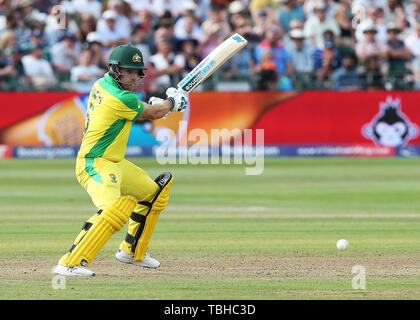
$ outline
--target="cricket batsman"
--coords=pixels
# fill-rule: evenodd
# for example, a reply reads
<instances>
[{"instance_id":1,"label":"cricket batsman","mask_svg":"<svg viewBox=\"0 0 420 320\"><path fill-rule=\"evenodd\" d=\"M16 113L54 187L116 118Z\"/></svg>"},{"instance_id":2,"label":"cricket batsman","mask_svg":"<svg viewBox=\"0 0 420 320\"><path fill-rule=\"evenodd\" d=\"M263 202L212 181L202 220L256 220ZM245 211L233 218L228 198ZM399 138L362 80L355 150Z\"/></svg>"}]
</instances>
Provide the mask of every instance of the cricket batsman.
<instances>
[{"instance_id":1,"label":"cricket batsman","mask_svg":"<svg viewBox=\"0 0 420 320\"><path fill-rule=\"evenodd\" d=\"M141 102L133 92L145 76L143 56L140 50L130 45L122 45L113 49L109 57L109 72L102 78L96 81L89 95L84 134L76 162L76 176L78 181L87 191L99 211L83 224L82 229L75 239L69 251L60 258L54 273L65 276L95 276L95 273L87 268L101 249L115 232L120 230L128 221L128 231L115 256L118 261L147 268L159 268L160 262L150 256L147 252L151 237L160 214L166 207L173 178L172 173L166 172L161 174L153 181L146 172L124 158L128 139L132 124L137 118L158 119L173 111L181 111L187 107L187 97L173 88L166 90L167 100L154 97L150 98L148 103Z\"/></svg>"}]
</instances>

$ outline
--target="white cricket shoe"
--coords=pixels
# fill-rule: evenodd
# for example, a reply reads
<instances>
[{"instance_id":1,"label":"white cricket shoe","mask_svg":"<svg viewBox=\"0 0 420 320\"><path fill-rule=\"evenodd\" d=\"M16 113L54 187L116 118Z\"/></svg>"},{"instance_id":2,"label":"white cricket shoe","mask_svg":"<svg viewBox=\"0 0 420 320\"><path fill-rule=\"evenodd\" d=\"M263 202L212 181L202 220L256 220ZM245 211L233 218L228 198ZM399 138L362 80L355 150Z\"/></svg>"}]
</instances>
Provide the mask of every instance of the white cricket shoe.
<instances>
[{"instance_id":1,"label":"white cricket shoe","mask_svg":"<svg viewBox=\"0 0 420 320\"><path fill-rule=\"evenodd\" d=\"M153 258L147 253L145 255L142 261L138 262L134 260L134 256L129 254L124 250L119 248L115 256L117 260L124 263L131 264L139 266L146 268L150 268L154 269L160 267L160 262L157 260Z\"/></svg>"},{"instance_id":2,"label":"white cricket shoe","mask_svg":"<svg viewBox=\"0 0 420 320\"><path fill-rule=\"evenodd\" d=\"M93 277L97 275L93 272L94 271L89 270L85 267L81 266L67 267L59 264L54 268L54 273L55 273L62 276L78 276Z\"/></svg>"}]
</instances>

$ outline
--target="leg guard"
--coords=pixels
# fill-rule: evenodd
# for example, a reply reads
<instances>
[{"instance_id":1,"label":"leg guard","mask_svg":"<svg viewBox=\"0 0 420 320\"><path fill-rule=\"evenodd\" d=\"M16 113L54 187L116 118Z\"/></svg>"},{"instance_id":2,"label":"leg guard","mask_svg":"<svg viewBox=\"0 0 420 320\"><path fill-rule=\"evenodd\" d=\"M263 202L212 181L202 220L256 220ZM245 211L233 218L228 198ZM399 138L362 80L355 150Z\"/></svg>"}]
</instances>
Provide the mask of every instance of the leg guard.
<instances>
[{"instance_id":1,"label":"leg guard","mask_svg":"<svg viewBox=\"0 0 420 320\"><path fill-rule=\"evenodd\" d=\"M125 196L120 198L110 205L107 209L103 210L99 217L96 218L94 222L82 236L83 230L79 235L77 239L78 243L75 241L76 245L73 245L71 251L65 259L60 259L60 264L67 266L78 266L76 265L88 266L112 235L123 227L128 220L131 213L137 204L137 199L131 196Z\"/></svg>"},{"instance_id":2,"label":"leg guard","mask_svg":"<svg viewBox=\"0 0 420 320\"><path fill-rule=\"evenodd\" d=\"M152 202L147 202L143 201L138 203L147 207L148 207L146 215L139 214L134 212L131 214L130 219L139 224L138 229L134 232L130 232L130 228L124 241L130 245L131 245L131 251L134 255L134 261L142 261L150 243L151 237L157 222L160 212L165 209L169 199L169 193L173 180L172 173L166 172L158 176L154 181L159 185L160 189L154 198Z\"/></svg>"}]
</instances>

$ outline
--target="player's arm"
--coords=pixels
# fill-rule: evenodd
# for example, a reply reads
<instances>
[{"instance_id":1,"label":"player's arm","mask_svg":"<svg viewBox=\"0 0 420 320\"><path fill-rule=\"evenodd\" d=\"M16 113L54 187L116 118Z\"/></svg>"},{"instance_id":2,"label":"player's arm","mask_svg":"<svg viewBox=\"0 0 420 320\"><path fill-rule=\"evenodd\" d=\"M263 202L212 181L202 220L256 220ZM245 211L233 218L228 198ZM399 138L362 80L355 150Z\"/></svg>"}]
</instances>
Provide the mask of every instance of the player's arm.
<instances>
[{"instance_id":1,"label":"player's arm","mask_svg":"<svg viewBox=\"0 0 420 320\"><path fill-rule=\"evenodd\" d=\"M152 119L159 119L167 115L173 111L180 111L184 110L187 106L187 99L186 95L180 92L175 88L169 88L166 92L168 98L165 100L155 97L151 97L148 104L144 103L144 109L139 118Z\"/></svg>"},{"instance_id":2,"label":"player's arm","mask_svg":"<svg viewBox=\"0 0 420 320\"><path fill-rule=\"evenodd\" d=\"M150 101L148 102L153 104L144 103L144 109L139 118L150 119L152 120L161 118L169 112L171 111L172 106L169 100L167 100L159 99L163 101L153 103L153 101L149 100Z\"/></svg>"}]
</instances>

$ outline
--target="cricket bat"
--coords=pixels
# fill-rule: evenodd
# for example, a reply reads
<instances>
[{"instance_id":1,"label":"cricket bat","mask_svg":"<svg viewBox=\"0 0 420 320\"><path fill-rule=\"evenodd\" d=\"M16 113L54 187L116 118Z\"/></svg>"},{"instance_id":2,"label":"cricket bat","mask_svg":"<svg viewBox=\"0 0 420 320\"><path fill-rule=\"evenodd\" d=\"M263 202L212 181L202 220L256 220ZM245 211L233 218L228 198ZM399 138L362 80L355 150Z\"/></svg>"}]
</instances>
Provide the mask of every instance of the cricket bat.
<instances>
[{"instance_id":1,"label":"cricket bat","mask_svg":"<svg viewBox=\"0 0 420 320\"><path fill-rule=\"evenodd\" d=\"M189 93L202 83L209 77L229 59L247 45L247 40L237 33L235 33L214 49L187 75L177 84L178 90L183 93Z\"/></svg>"},{"instance_id":2,"label":"cricket bat","mask_svg":"<svg viewBox=\"0 0 420 320\"><path fill-rule=\"evenodd\" d=\"M177 90L183 93L189 93L208 78L229 59L247 45L247 40L237 33L235 33L210 52L200 63L177 84ZM171 112L170 110L162 119L165 120Z\"/></svg>"}]
</instances>

